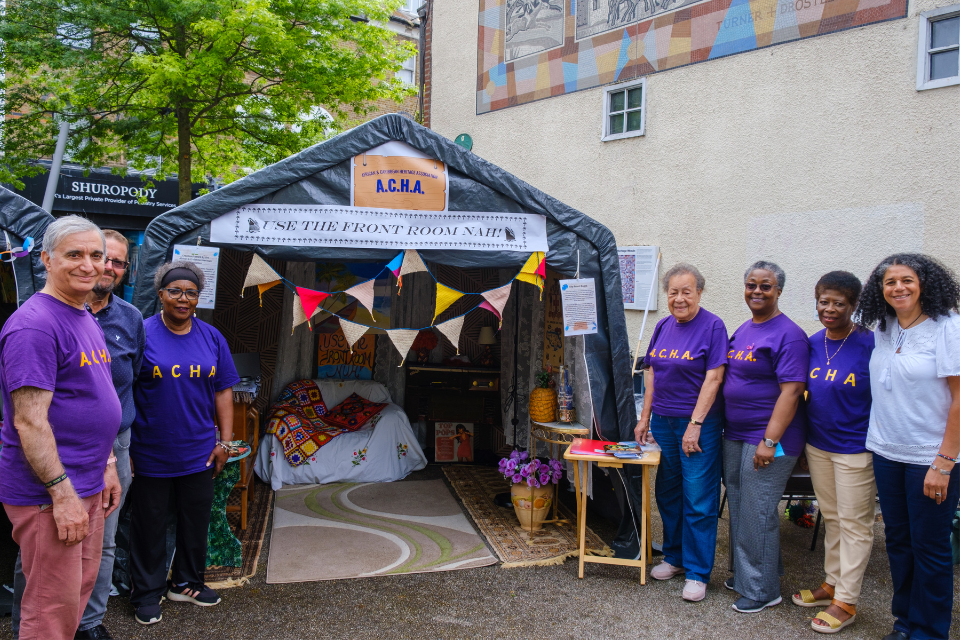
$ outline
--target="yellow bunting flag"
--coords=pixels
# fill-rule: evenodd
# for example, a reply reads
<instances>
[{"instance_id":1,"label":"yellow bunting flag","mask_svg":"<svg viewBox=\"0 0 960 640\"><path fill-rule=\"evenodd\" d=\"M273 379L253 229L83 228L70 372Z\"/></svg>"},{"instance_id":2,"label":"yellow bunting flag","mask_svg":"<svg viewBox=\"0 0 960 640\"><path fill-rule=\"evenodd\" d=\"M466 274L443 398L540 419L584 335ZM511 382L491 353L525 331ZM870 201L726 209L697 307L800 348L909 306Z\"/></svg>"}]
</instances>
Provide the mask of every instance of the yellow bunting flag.
<instances>
[{"instance_id":1,"label":"yellow bunting flag","mask_svg":"<svg viewBox=\"0 0 960 640\"><path fill-rule=\"evenodd\" d=\"M262 298L263 293L281 282L279 279L275 281L266 283L260 283L256 285L258 287L260 299L260 306L263 307Z\"/></svg>"},{"instance_id":2,"label":"yellow bunting flag","mask_svg":"<svg viewBox=\"0 0 960 640\"><path fill-rule=\"evenodd\" d=\"M457 355L459 355L459 340L465 316L460 316L444 322L436 326L451 342L457 348Z\"/></svg>"},{"instance_id":3,"label":"yellow bunting flag","mask_svg":"<svg viewBox=\"0 0 960 640\"><path fill-rule=\"evenodd\" d=\"M280 282L281 278L279 274L262 259L258 254L254 253L250 266L247 272L241 293L241 298L246 288L252 286L271 283L275 284ZM261 294L265 289L261 289Z\"/></svg>"},{"instance_id":4,"label":"yellow bunting flag","mask_svg":"<svg viewBox=\"0 0 960 640\"><path fill-rule=\"evenodd\" d=\"M449 307L457 300L465 294L459 291L438 283L437 282L436 293L436 305L435 314L433 320L435 322L437 316Z\"/></svg>"},{"instance_id":5,"label":"yellow bunting flag","mask_svg":"<svg viewBox=\"0 0 960 640\"><path fill-rule=\"evenodd\" d=\"M366 333L369 328L367 326L351 322L344 319L340 318L340 326L346 339L350 351L352 354L352 346Z\"/></svg>"},{"instance_id":6,"label":"yellow bunting flag","mask_svg":"<svg viewBox=\"0 0 960 640\"><path fill-rule=\"evenodd\" d=\"M515 279L536 285L540 291L540 298L542 301L542 294L544 286L544 279L541 274L545 272L545 252L534 252L528 259Z\"/></svg>"},{"instance_id":7,"label":"yellow bunting flag","mask_svg":"<svg viewBox=\"0 0 960 640\"><path fill-rule=\"evenodd\" d=\"M419 334L419 330L413 329L393 329L385 331L395 347L401 355L401 364L398 366L402 366L413 342Z\"/></svg>"}]
</instances>

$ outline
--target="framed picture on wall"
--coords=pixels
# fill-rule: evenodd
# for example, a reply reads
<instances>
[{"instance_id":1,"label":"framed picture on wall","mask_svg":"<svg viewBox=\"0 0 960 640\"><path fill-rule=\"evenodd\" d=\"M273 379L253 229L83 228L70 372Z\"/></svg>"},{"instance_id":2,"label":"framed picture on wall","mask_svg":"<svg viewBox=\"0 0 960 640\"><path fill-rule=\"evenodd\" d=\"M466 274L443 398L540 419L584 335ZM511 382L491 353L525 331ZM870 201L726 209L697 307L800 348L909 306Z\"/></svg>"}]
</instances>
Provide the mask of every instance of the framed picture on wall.
<instances>
[{"instance_id":1,"label":"framed picture on wall","mask_svg":"<svg viewBox=\"0 0 960 640\"><path fill-rule=\"evenodd\" d=\"M435 462L472 462L474 458L473 452L474 428L474 423L452 422L436 422L435 427Z\"/></svg>"}]
</instances>

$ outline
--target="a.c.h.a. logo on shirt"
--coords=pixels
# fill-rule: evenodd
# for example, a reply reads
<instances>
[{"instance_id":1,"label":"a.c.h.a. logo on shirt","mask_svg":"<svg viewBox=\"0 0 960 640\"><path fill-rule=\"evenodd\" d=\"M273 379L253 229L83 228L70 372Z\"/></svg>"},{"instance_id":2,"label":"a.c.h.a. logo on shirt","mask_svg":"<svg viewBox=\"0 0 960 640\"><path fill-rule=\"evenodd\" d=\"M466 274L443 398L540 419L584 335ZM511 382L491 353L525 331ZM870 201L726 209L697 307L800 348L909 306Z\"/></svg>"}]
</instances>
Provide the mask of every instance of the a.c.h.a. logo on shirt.
<instances>
[{"instance_id":1,"label":"a.c.h.a. logo on shirt","mask_svg":"<svg viewBox=\"0 0 960 640\"><path fill-rule=\"evenodd\" d=\"M81 351L80 360L80 367L106 364L110 364L112 361L108 350L104 349L89 349L89 357L86 349Z\"/></svg>"},{"instance_id":2,"label":"a.c.h.a. logo on shirt","mask_svg":"<svg viewBox=\"0 0 960 640\"><path fill-rule=\"evenodd\" d=\"M679 350L674 349L669 351L666 349L662 349L658 352L655 348L648 354L651 358L674 359L678 359L693 360L689 351L685 351L683 355L679 355Z\"/></svg>"},{"instance_id":3,"label":"a.c.h.a. logo on shirt","mask_svg":"<svg viewBox=\"0 0 960 640\"><path fill-rule=\"evenodd\" d=\"M216 372L216 365L211 365L209 372L206 376L202 376L202 370L206 369L201 365L181 365L177 364L172 366L168 374L174 378L179 378L185 375L190 378L211 377L215 376ZM155 365L153 368L153 378L155 379L164 377L160 367ZM189 374L187 374L186 368L189 368Z\"/></svg>"},{"instance_id":4,"label":"a.c.h.a. logo on shirt","mask_svg":"<svg viewBox=\"0 0 960 640\"><path fill-rule=\"evenodd\" d=\"M834 382L839 369L830 369L828 368L822 379L827 382ZM852 371L846 378L843 383L844 385L849 384L855 388L856 382L855 375ZM822 367L815 367L810 372L810 379L818 379Z\"/></svg>"},{"instance_id":5,"label":"a.c.h.a. logo on shirt","mask_svg":"<svg viewBox=\"0 0 960 640\"><path fill-rule=\"evenodd\" d=\"M755 362L757 361L752 354L752 345L745 350L730 349L728 353L728 359L743 361Z\"/></svg>"}]
</instances>

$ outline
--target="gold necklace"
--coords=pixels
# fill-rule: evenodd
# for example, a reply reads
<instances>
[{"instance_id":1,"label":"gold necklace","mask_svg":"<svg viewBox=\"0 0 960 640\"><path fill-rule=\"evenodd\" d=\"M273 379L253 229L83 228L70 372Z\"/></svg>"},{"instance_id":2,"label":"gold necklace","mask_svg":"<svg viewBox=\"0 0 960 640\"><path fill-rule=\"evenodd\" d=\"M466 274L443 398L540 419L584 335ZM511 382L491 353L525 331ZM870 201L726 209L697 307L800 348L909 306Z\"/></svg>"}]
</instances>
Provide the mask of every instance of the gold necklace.
<instances>
[{"instance_id":1,"label":"gold necklace","mask_svg":"<svg viewBox=\"0 0 960 640\"><path fill-rule=\"evenodd\" d=\"M824 332L824 344L825 354L827 358L827 366L829 366L832 359L835 358L844 345L846 341L853 332L855 327L851 327L851 328L846 337L842 341L840 346L834 354L830 356L827 350L827 331Z\"/></svg>"},{"instance_id":2,"label":"gold necklace","mask_svg":"<svg viewBox=\"0 0 960 640\"><path fill-rule=\"evenodd\" d=\"M166 328L173 333L177 335L185 335L190 332L190 330L192 327L192 319L188 317L188 321L190 321L190 325L188 325L186 331L180 333L170 327L166 320L162 309L161 312L161 319Z\"/></svg>"}]
</instances>

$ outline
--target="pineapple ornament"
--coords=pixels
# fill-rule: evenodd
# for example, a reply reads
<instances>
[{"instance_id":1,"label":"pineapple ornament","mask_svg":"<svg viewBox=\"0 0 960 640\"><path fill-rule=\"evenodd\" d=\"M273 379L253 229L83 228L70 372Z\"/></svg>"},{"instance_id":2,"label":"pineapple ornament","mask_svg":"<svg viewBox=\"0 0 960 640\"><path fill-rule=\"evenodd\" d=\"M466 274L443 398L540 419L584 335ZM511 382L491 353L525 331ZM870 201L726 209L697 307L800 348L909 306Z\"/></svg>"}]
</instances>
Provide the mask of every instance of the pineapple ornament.
<instances>
[{"instance_id":1,"label":"pineapple ornament","mask_svg":"<svg viewBox=\"0 0 960 640\"><path fill-rule=\"evenodd\" d=\"M537 387L532 390L529 397L529 413L531 421L542 423L555 422L557 415L557 396L556 391L549 386L551 381L551 374L548 370L544 370L536 374L536 379Z\"/></svg>"}]
</instances>

